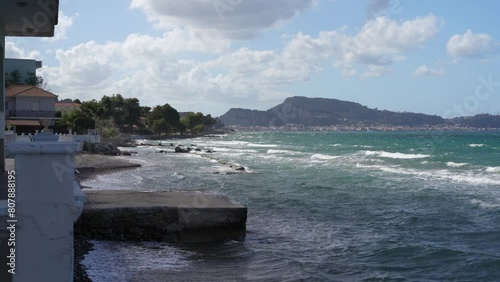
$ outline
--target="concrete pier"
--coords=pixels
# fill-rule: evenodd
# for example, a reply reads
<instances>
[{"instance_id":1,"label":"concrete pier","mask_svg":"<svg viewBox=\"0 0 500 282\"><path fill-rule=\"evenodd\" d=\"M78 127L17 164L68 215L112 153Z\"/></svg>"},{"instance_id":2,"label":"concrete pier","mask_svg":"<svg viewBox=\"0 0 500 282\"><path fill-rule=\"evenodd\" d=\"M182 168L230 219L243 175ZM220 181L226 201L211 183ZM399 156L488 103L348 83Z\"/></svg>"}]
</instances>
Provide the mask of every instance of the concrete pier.
<instances>
[{"instance_id":1,"label":"concrete pier","mask_svg":"<svg viewBox=\"0 0 500 282\"><path fill-rule=\"evenodd\" d=\"M144 192L124 190L85 190L87 197L87 202L80 218L75 225L75 231L90 239L103 240L158 241L168 242L199 243L226 240L242 240L245 236L246 230L247 208L222 196L208 195L197 192Z\"/></svg>"}]
</instances>

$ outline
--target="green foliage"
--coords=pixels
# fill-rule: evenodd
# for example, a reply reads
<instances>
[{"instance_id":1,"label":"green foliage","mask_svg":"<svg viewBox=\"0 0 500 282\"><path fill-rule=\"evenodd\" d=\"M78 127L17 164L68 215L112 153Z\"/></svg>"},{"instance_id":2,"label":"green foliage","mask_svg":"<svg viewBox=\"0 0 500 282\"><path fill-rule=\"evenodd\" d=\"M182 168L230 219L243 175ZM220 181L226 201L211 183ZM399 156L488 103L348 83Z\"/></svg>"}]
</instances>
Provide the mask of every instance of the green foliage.
<instances>
[{"instance_id":1,"label":"green foliage","mask_svg":"<svg viewBox=\"0 0 500 282\"><path fill-rule=\"evenodd\" d=\"M180 129L180 116L176 109L175 109L168 104L161 106L155 106L152 110L147 116L147 122L148 126L152 128L155 121L163 119L165 120L169 127L169 130L174 129ZM168 135L171 132L167 132Z\"/></svg>"},{"instance_id":2,"label":"green foliage","mask_svg":"<svg viewBox=\"0 0 500 282\"><path fill-rule=\"evenodd\" d=\"M6 88L13 85L17 85L21 84L21 75L20 71L16 70L15 70L10 73L5 73L5 86Z\"/></svg>"},{"instance_id":3,"label":"green foliage","mask_svg":"<svg viewBox=\"0 0 500 282\"><path fill-rule=\"evenodd\" d=\"M163 118L162 119L156 120L153 123L151 127L151 128L155 134L159 134L164 133L168 134L170 130L170 127L167 121Z\"/></svg>"},{"instance_id":4,"label":"green foliage","mask_svg":"<svg viewBox=\"0 0 500 282\"><path fill-rule=\"evenodd\" d=\"M100 135L105 138L114 138L118 136L119 136L119 131L118 129L114 127L109 127L111 128L101 128L100 131Z\"/></svg>"},{"instance_id":5,"label":"green foliage","mask_svg":"<svg viewBox=\"0 0 500 282\"><path fill-rule=\"evenodd\" d=\"M82 102L78 99L74 99L73 102L78 104L82 104Z\"/></svg>"},{"instance_id":6,"label":"green foliage","mask_svg":"<svg viewBox=\"0 0 500 282\"><path fill-rule=\"evenodd\" d=\"M142 112L142 109L137 98L124 98L119 94L110 96L103 96L99 103L100 109L98 117L102 119L112 119L117 126L122 129L126 126L128 127L128 131L131 133L134 125L139 125Z\"/></svg>"},{"instance_id":7,"label":"green foliage","mask_svg":"<svg viewBox=\"0 0 500 282\"><path fill-rule=\"evenodd\" d=\"M147 116L151 111L152 108L148 106L143 106L139 107L141 108L141 117L147 117Z\"/></svg>"},{"instance_id":8,"label":"green foliage","mask_svg":"<svg viewBox=\"0 0 500 282\"><path fill-rule=\"evenodd\" d=\"M198 135L201 132L206 129L212 128L216 123L216 119L212 118L210 114L206 116L205 116L200 112L196 113L192 112L188 112L181 120L181 124L182 124L184 128L190 130L194 135Z\"/></svg>"},{"instance_id":9,"label":"green foliage","mask_svg":"<svg viewBox=\"0 0 500 282\"><path fill-rule=\"evenodd\" d=\"M37 77L35 73L29 72L28 71L28 76L26 80L25 78L25 84L34 86L43 88L44 84L44 79L40 77Z\"/></svg>"},{"instance_id":10,"label":"green foliage","mask_svg":"<svg viewBox=\"0 0 500 282\"><path fill-rule=\"evenodd\" d=\"M96 123L93 117L80 110L75 110L71 111L67 111L63 112L61 119L56 122L56 127L66 129L71 129L75 132L81 134L85 134L88 129L95 129Z\"/></svg>"}]
</instances>

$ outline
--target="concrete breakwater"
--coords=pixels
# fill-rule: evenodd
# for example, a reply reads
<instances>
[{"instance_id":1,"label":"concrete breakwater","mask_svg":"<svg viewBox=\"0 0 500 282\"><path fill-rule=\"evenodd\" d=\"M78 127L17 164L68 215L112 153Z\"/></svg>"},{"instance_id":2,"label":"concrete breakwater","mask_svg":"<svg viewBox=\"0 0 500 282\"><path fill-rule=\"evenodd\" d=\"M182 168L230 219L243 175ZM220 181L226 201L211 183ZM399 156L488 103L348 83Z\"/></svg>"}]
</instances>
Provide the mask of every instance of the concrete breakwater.
<instances>
[{"instance_id":1,"label":"concrete breakwater","mask_svg":"<svg viewBox=\"0 0 500 282\"><path fill-rule=\"evenodd\" d=\"M195 192L186 193L182 192L144 192L121 190L85 190L88 200L80 217L75 226L75 234L80 234L89 239L104 240L153 241L190 243L199 243L226 240L242 240L245 236L246 230L247 208L222 196L208 195Z\"/></svg>"}]
</instances>

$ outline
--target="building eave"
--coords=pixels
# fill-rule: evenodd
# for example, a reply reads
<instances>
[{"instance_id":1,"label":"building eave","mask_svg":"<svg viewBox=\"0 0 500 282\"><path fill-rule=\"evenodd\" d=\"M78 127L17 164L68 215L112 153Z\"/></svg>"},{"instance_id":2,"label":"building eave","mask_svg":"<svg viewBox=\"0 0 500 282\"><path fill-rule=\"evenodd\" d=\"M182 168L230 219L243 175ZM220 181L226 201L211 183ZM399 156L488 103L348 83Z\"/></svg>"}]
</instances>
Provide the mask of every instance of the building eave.
<instances>
[{"instance_id":1,"label":"building eave","mask_svg":"<svg viewBox=\"0 0 500 282\"><path fill-rule=\"evenodd\" d=\"M59 4L59 0L24 0L22 1L11 0L7 1L0 1L0 22L2 22L5 28L5 36L28 37L50 37L54 36L55 25L58 25Z\"/></svg>"}]
</instances>

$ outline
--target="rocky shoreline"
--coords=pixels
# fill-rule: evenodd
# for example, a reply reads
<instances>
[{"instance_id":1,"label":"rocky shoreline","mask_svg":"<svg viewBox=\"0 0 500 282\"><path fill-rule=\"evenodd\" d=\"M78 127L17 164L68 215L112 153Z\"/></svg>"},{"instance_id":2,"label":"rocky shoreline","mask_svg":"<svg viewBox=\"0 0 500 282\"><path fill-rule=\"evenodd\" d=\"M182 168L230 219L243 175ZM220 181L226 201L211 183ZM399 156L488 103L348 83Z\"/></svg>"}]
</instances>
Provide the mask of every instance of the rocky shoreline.
<instances>
[{"instance_id":1,"label":"rocky shoreline","mask_svg":"<svg viewBox=\"0 0 500 282\"><path fill-rule=\"evenodd\" d=\"M75 177L78 182L95 177L96 175L104 173L109 173L115 170L137 168L135 167L140 167L140 164L133 163L116 157L97 154L78 154L75 159ZM93 245L82 235L75 232L74 235L74 282L87 282L92 281L88 276L85 268L82 263L85 255L93 249ZM85 189L90 187L81 187Z\"/></svg>"}]
</instances>

